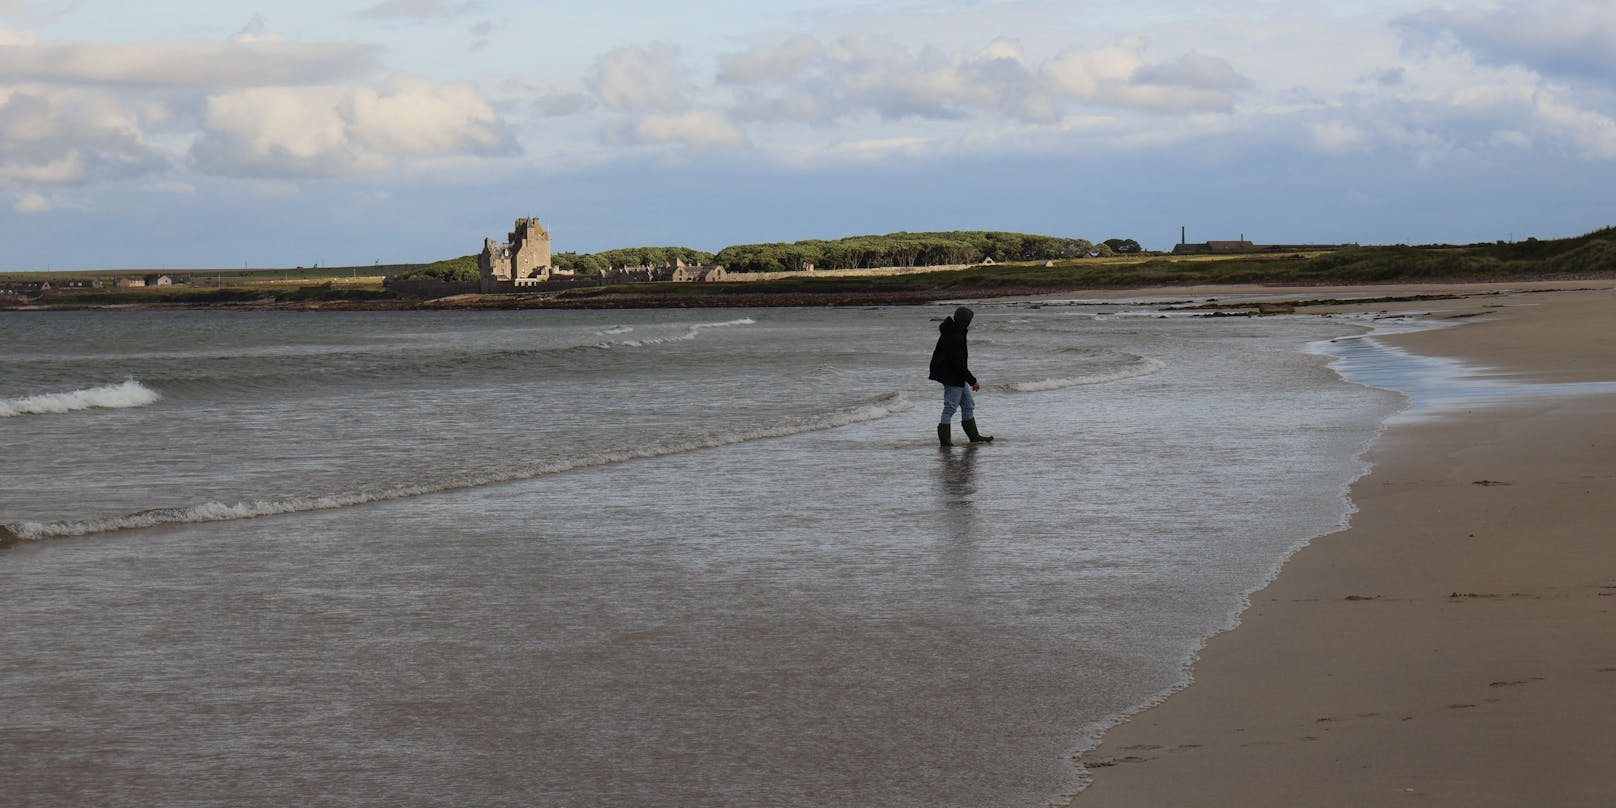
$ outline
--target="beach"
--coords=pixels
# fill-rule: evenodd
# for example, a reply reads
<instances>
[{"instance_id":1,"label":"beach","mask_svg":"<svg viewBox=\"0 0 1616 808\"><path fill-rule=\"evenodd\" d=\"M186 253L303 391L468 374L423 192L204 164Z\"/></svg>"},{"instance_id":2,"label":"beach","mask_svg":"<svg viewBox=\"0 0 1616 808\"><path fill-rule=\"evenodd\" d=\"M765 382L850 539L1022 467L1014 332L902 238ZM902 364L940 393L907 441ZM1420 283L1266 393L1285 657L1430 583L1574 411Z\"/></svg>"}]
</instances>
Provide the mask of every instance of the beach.
<instances>
[{"instance_id":1,"label":"beach","mask_svg":"<svg viewBox=\"0 0 1616 808\"><path fill-rule=\"evenodd\" d=\"M1068 805L1084 808L1123 806L1350 806L1407 804L1457 806L1607 806L1616 800L1616 738L1609 730L1616 711L1616 418L1611 395L1531 397L1393 420L1365 456L1374 467L1350 489L1356 510L1347 529L1315 540L1294 555L1270 585L1254 594L1237 628L1211 638L1194 664L1192 684L1108 731L1098 747L1078 757L1094 778ZM1607 382L1616 379L1616 296L1608 282L1552 284L1453 301L1429 316L1467 320L1459 327L1386 337L1383 341L1419 355L1453 357L1505 371L1514 380L1550 383Z\"/></svg>"}]
</instances>

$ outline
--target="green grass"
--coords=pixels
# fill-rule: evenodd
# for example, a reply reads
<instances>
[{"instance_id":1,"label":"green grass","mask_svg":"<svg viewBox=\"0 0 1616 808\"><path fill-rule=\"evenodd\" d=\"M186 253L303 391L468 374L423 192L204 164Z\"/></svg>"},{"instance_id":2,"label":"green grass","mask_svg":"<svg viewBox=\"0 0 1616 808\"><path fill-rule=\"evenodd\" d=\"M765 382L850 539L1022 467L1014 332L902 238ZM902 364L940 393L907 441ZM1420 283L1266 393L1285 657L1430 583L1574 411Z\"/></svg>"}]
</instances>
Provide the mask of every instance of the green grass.
<instances>
[{"instance_id":1,"label":"green grass","mask_svg":"<svg viewBox=\"0 0 1616 808\"><path fill-rule=\"evenodd\" d=\"M1218 256L1081 259L1061 261L1048 268L1039 263L1005 264L961 270L873 277L808 277L730 284L661 284L625 286L567 292L571 298L613 293L668 296L795 293L908 292L990 293L996 290L1066 289L1238 284L1309 285L1511 280L1616 274L1616 228L1609 228L1579 237L1560 240L1460 246L1372 246L1309 254L1258 254Z\"/></svg>"},{"instance_id":2,"label":"green grass","mask_svg":"<svg viewBox=\"0 0 1616 808\"><path fill-rule=\"evenodd\" d=\"M279 302L357 300L395 300L399 295L386 289L342 286L329 282L320 285L274 288L263 286L237 286L218 288L201 288L188 286L168 287L139 287L127 289L77 290L53 290L37 298L34 302L50 305L186 304L219 304L260 302L270 300Z\"/></svg>"},{"instance_id":3,"label":"green grass","mask_svg":"<svg viewBox=\"0 0 1616 808\"><path fill-rule=\"evenodd\" d=\"M284 283L378 277L395 274L422 266L418 264L397 264L342 267L298 268L217 269L135 269L113 270L47 271L0 271L0 281L57 282L69 280L100 280L110 288L118 278L133 278L155 275L188 276L191 280L191 286L226 286L275 282Z\"/></svg>"}]
</instances>

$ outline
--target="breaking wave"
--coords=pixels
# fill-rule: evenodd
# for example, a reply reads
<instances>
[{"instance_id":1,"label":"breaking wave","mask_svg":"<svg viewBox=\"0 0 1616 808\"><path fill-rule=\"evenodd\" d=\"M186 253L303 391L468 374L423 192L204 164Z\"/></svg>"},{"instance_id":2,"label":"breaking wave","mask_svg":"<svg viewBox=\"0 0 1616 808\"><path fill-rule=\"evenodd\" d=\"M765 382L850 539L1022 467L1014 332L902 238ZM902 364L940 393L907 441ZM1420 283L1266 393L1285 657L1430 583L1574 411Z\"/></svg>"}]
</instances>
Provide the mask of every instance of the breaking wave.
<instances>
[{"instance_id":1,"label":"breaking wave","mask_svg":"<svg viewBox=\"0 0 1616 808\"><path fill-rule=\"evenodd\" d=\"M224 503L210 502L187 507L159 508L121 516L49 522L32 521L0 524L0 546L22 542L175 524L225 521L318 510L327 510L541 477L582 469L828 429L885 418L906 411L913 405L902 393L892 393L814 417L735 430L688 434L672 440L491 472L371 491L355 491L316 496L303 496Z\"/></svg>"},{"instance_id":2,"label":"breaking wave","mask_svg":"<svg viewBox=\"0 0 1616 808\"><path fill-rule=\"evenodd\" d=\"M684 333L673 336L638 340L626 340L615 342L600 343L596 347L609 349L615 347L639 347L650 345L688 341L696 339L702 331L713 329L752 325L757 322L753 319L748 317L728 321L709 323L698 323L690 325Z\"/></svg>"},{"instance_id":3,"label":"breaking wave","mask_svg":"<svg viewBox=\"0 0 1616 808\"><path fill-rule=\"evenodd\" d=\"M1164 369L1167 365L1159 360L1141 357L1129 365L1110 371L1064 378L1051 378L1035 381L1015 382L1004 385L999 389L1011 392L1036 392L1060 389L1075 386L1105 383L1154 374Z\"/></svg>"},{"instance_id":4,"label":"breaking wave","mask_svg":"<svg viewBox=\"0 0 1616 808\"><path fill-rule=\"evenodd\" d=\"M121 384L107 385L61 393L53 393L6 399L0 399L0 417L9 417L40 414L57 414L104 408L128 408L146 406L159 400L161 395L131 378Z\"/></svg>"}]
</instances>

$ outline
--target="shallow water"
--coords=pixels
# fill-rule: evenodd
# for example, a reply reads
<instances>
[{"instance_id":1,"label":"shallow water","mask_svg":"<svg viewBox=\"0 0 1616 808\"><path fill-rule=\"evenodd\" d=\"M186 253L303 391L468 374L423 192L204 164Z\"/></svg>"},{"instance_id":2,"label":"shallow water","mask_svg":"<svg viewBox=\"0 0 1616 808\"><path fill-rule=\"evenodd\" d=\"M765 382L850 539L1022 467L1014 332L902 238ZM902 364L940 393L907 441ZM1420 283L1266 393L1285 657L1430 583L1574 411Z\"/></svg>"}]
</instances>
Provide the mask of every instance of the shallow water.
<instances>
[{"instance_id":1,"label":"shallow water","mask_svg":"<svg viewBox=\"0 0 1616 808\"><path fill-rule=\"evenodd\" d=\"M938 387L923 378L941 309L303 314L226 312L41 314L0 318L0 521L18 540L0 554L7 651L0 661L0 781L33 804L598 805L1043 805L1077 784L1070 754L1100 726L1182 681L1185 661L1299 543L1343 524L1358 451L1401 402L1396 395L1343 382L1303 346L1355 328L1312 318L1204 319L1109 307L978 305L971 362L984 384L977 413L992 446L935 448Z\"/></svg>"},{"instance_id":2,"label":"shallow water","mask_svg":"<svg viewBox=\"0 0 1616 808\"><path fill-rule=\"evenodd\" d=\"M1565 396L1606 395L1616 393L1616 382L1549 383L1524 381L1507 371L1450 357L1418 355L1385 343L1376 337L1377 333L1429 328L1434 324L1415 322L1382 325L1376 332L1338 338L1314 344L1313 351L1336 358L1331 366L1346 378L1358 383L1399 392L1408 399L1408 407L1396 416L1396 420L1414 420L1437 416L1462 406L1483 407L1528 399Z\"/></svg>"}]
</instances>

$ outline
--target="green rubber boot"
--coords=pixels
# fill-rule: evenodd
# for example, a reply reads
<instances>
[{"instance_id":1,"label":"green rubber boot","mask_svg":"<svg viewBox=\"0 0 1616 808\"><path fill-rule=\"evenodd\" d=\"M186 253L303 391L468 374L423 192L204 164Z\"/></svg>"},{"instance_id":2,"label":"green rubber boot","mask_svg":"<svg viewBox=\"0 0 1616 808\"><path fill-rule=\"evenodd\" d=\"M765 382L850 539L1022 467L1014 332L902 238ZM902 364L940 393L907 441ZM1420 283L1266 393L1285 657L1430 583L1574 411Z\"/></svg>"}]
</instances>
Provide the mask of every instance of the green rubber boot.
<instances>
[{"instance_id":1,"label":"green rubber boot","mask_svg":"<svg viewBox=\"0 0 1616 808\"><path fill-rule=\"evenodd\" d=\"M977 428L975 418L968 420L962 420L961 424L971 443L985 443L993 441L994 437L981 435Z\"/></svg>"},{"instance_id":2,"label":"green rubber boot","mask_svg":"<svg viewBox=\"0 0 1616 808\"><path fill-rule=\"evenodd\" d=\"M950 424L940 423L937 427L937 432L941 447L947 447L951 446L950 429Z\"/></svg>"}]
</instances>

